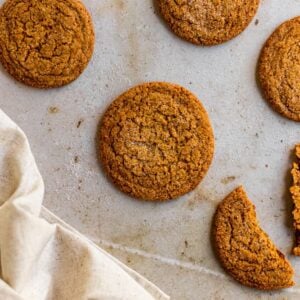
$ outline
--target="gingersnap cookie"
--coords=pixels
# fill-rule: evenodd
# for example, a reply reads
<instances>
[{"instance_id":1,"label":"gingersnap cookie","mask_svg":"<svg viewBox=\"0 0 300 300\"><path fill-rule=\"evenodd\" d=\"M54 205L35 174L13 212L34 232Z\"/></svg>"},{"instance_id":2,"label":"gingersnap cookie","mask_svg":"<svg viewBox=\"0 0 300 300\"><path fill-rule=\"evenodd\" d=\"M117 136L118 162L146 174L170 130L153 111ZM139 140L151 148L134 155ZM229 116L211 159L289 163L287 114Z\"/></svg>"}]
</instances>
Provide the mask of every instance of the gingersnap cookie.
<instances>
[{"instance_id":1,"label":"gingersnap cookie","mask_svg":"<svg viewBox=\"0 0 300 300\"><path fill-rule=\"evenodd\" d=\"M260 84L265 97L276 111L288 118L300 122L300 17L297 17L284 23L276 29L267 41L261 53L258 68L258 75Z\"/></svg>"},{"instance_id":2,"label":"gingersnap cookie","mask_svg":"<svg viewBox=\"0 0 300 300\"><path fill-rule=\"evenodd\" d=\"M293 179L293 184L290 190L292 197L294 206L293 215L294 220L295 238L295 245L293 249L293 254L297 256L300 256L300 144L295 146L296 147L295 151L297 160L293 163L293 167L291 172Z\"/></svg>"},{"instance_id":3,"label":"gingersnap cookie","mask_svg":"<svg viewBox=\"0 0 300 300\"><path fill-rule=\"evenodd\" d=\"M174 33L180 37L190 42L201 45L216 45L227 41L235 37L243 31L249 24L255 15L259 5L259 0L221 0L213 0L157 0L162 15Z\"/></svg>"},{"instance_id":4,"label":"gingersnap cookie","mask_svg":"<svg viewBox=\"0 0 300 300\"><path fill-rule=\"evenodd\" d=\"M8 72L16 79L28 85L39 88L49 88L65 85L76 79L83 71L87 65L92 55L94 46L94 32L91 18L88 12L82 3L78 0L7 0L0 10L0 61Z\"/></svg>"},{"instance_id":5,"label":"gingersnap cookie","mask_svg":"<svg viewBox=\"0 0 300 300\"><path fill-rule=\"evenodd\" d=\"M213 133L207 113L197 98L190 92L184 88L174 84L159 82L151 82L134 87L120 96L109 106L102 120L99 135L100 149L99 153L105 170L113 182L124 192L133 197L145 200L160 201L176 198L194 189L205 175L211 163L214 150L214 140Z\"/></svg>"},{"instance_id":6,"label":"gingersnap cookie","mask_svg":"<svg viewBox=\"0 0 300 300\"><path fill-rule=\"evenodd\" d=\"M256 217L255 206L251 203L242 187L239 187L225 198L219 205L215 214L213 232L215 240L216 252L224 268L231 276L242 284L247 286L264 290L272 290L290 287L294 285L293 278L294 272L290 264L282 253L278 250L265 232L260 227Z\"/></svg>"}]
</instances>

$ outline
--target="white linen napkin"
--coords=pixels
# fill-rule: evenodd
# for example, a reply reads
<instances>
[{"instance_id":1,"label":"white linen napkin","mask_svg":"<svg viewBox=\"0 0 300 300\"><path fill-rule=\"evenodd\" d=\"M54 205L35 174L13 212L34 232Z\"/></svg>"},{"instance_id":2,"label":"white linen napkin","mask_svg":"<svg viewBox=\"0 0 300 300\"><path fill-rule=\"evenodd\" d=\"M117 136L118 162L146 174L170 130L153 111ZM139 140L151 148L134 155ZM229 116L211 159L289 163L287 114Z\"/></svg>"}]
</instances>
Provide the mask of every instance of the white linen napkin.
<instances>
[{"instance_id":1,"label":"white linen napkin","mask_svg":"<svg viewBox=\"0 0 300 300\"><path fill-rule=\"evenodd\" d=\"M62 221L42 206L44 187L43 181L37 167L26 137L17 125L12 121L0 109L0 299L7 300L95 300L102 299L121 300L132 299L136 300L159 299L170 299L162 292L157 287L94 244L71 227Z\"/></svg>"}]
</instances>

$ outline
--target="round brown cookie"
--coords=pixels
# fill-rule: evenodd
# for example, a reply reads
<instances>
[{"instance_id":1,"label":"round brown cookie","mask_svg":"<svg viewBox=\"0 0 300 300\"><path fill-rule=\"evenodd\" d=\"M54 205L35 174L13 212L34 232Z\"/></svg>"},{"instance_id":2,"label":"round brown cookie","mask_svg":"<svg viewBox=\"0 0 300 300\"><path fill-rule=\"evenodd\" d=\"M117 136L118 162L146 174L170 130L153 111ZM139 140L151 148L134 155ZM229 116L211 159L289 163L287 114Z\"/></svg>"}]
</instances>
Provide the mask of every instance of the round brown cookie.
<instances>
[{"instance_id":1,"label":"round brown cookie","mask_svg":"<svg viewBox=\"0 0 300 300\"><path fill-rule=\"evenodd\" d=\"M107 173L114 183L124 192L134 197L145 200L160 201L176 198L194 189L205 175L211 163L214 149L214 137L207 113L197 98L189 91L177 85L160 82L153 82L144 84L134 87L117 98L108 108L102 120L99 134L100 150L100 157Z\"/></svg>"},{"instance_id":2,"label":"round brown cookie","mask_svg":"<svg viewBox=\"0 0 300 300\"><path fill-rule=\"evenodd\" d=\"M92 55L94 46L94 32L91 17L82 3L77 0L7 0L0 10L0 60L7 71L16 79L28 85L39 88L48 88L61 86L69 83L74 80L80 75L87 65Z\"/></svg>"},{"instance_id":3,"label":"round brown cookie","mask_svg":"<svg viewBox=\"0 0 300 300\"><path fill-rule=\"evenodd\" d=\"M184 39L195 44L206 45L214 45L222 43L231 39L238 35L246 28L253 18L259 6L259 0L175 0L157 0L162 15L176 35Z\"/></svg>"},{"instance_id":4,"label":"round brown cookie","mask_svg":"<svg viewBox=\"0 0 300 300\"><path fill-rule=\"evenodd\" d=\"M287 118L300 122L300 17L297 17L284 23L276 29L267 41L261 53L258 66L258 78L265 97L269 101L273 108Z\"/></svg>"},{"instance_id":5,"label":"round brown cookie","mask_svg":"<svg viewBox=\"0 0 300 300\"><path fill-rule=\"evenodd\" d=\"M261 229L257 220L254 206L248 198L243 188L239 187L225 198L219 205L216 212L213 227L213 232L215 240L217 254L225 270L238 281L247 286L264 290L272 290L290 287L294 285L293 278L294 272L290 264L282 253L276 247L266 233Z\"/></svg>"}]
</instances>

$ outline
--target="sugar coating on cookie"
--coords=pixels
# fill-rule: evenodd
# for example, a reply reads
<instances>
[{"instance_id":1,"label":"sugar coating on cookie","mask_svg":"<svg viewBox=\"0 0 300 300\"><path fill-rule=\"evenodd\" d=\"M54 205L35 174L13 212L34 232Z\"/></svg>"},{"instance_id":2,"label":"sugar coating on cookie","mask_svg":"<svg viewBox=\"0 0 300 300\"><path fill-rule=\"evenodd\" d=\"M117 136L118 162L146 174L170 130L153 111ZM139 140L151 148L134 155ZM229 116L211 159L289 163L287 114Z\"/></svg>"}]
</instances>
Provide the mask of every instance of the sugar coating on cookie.
<instances>
[{"instance_id":1,"label":"sugar coating on cookie","mask_svg":"<svg viewBox=\"0 0 300 300\"><path fill-rule=\"evenodd\" d=\"M61 86L69 83L74 80L80 75L87 65L92 55L94 46L94 32L91 18L88 12L82 3L78 0L7 0L0 10L0 61L8 72L16 79L28 85L39 88L48 88Z\"/></svg>"},{"instance_id":2,"label":"sugar coating on cookie","mask_svg":"<svg viewBox=\"0 0 300 300\"><path fill-rule=\"evenodd\" d=\"M160 9L162 15L175 34L184 39L195 44L206 45L213 45L225 42L235 37L243 31L249 24L255 15L259 5L259 0L213 0L156 0Z\"/></svg>"},{"instance_id":3,"label":"sugar coating on cookie","mask_svg":"<svg viewBox=\"0 0 300 300\"><path fill-rule=\"evenodd\" d=\"M173 84L158 82L140 84L121 95L109 106L102 120L99 133L99 154L105 170L114 183L124 192L133 197L140 199L154 201L162 201L176 198L194 189L205 175L211 163L214 150L214 140L213 133L207 113L200 102L191 92L180 86Z\"/></svg>"},{"instance_id":4,"label":"sugar coating on cookie","mask_svg":"<svg viewBox=\"0 0 300 300\"><path fill-rule=\"evenodd\" d=\"M215 215L213 227L213 232L217 254L224 268L234 279L247 286L264 290L272 290L290 287L294 285L293 278L294 272L290 264L282 253L278 250L265 232L260 227L256 217L255 208L248 198L243 188L239 187L225 198L219 205Z\"/></svg>"},{"instance_id":5,"label":"sugar coating on cookie","mask_svg":"<svg viewBox=\"0 0 300 300\"><path fill-rule=\"evenodd\" d=\"M295 121L300 121L300 37L300 17L295 18L287 21L278 27L269 38L264 46L260 56L258 67L258 76L261 87L265 97L270 103L275 110L284 116Z\"/></svg>"},{"instance_id":6,"label":"sugar coating on cookie","mask_svg":"<svg viewBox=\"0 0 300 300\"><path fill-rule=\"evenodd\" d=\"M300 144L296 145L295 152L296 156L296 160L293 164L292 172L291 170L293 180L293 184L290 190L292 197L294 206L293 213L294 224L295 232L295 245L293 249L293 254L297 256L300 256Z\"/></svg>"}]
</instances>

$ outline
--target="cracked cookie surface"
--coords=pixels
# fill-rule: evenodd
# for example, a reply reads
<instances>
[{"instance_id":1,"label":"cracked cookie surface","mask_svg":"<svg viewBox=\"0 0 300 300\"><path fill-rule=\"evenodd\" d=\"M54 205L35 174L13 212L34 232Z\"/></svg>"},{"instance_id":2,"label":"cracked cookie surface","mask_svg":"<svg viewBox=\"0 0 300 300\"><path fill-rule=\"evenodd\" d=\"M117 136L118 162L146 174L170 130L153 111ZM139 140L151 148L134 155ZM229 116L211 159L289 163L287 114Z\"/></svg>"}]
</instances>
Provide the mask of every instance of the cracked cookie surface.
<instances>
[{"instance_id":1,"label":"cracked cookie surface","mask_svg":"<svg viewBox=\"0 0 300 300\"><path fill-rule=\"evenodd\" d=\"M290 264L282 253L278 250L265 232L260 227L256 217L255 208L248 198L243 188L239 187L225 198L219 205L215 214L213 232L217 254L224 268L234 279L247 286L264 290L271 290L285 288L289 287L293 285L293 276L294 272Z\"/></svg>"},{"instance_id":2,"label":"cracked cookie surface","mask_svg":"<svg viewBox=\"0 0 300 300\"><path fill-rule=\"evenodd\" d=\"M290 190L292 197L294 206L293 213L294 224L295 234L295 245L293 249L293 254L297 256L300 256L300 144L296 146L295 152L297 160L293 163L293 167L291 172L293 179L293 184Z\"/></svg>"},{"instance_id":3,"label":"cracked cookie surface","mask_svg":"<svg viewBox=\"0 0 300 300\"><path fill-rule=\"evenodd\" d=\"M184 39L195 44L206 45L213 45L225 42L233 38L242 32L246 28L253 18L259 6L259 0L212 0L157 0L162 15L175 34Z\"/></svg>"},{"instance_id":4,"label":"cracked cookie surface","mask_svg":"<svg viewBox=\"0 0 300 300\"><path fill-rule=\"evenodd\" d=\"M94 32L91 17L82 3L77 0L7 0L0 10L0 60L4 67L14 78L28 85L39 88L49 88L65 85L76 79L80 75L87 65L92 55L94 46Z\"/></svg>"},{"instance_id":5,"label":"cracked cookie surface","mask_svg":"<svg viewBox=\"0 0 300 300\"><path fill-rule=\"evenodd\" d=\"M267 41L261 53L258 66L258 75L260 84L265 97L276 111L288 118L300 122L300 17L296 17L296 18L286 21L276 29Z\"/></svg>"},{"instance_id":6,"label":"cracked cookie surface","mask_svg":"<svg viewBox=\"0 0 300 300\"><path fill-rule=\"evenodd\" d=\"M159 82L151 82L134 87L120 96L109 106L102 120L99 133L100 156L105 170L114 183L124 192L133 197L145 200L162 201L176 198L194 189L205 175L211 163L214 149L214 141L213 132L206 111L196 97L186 89L177 85Z\"/></svg>"}]
</instances>

